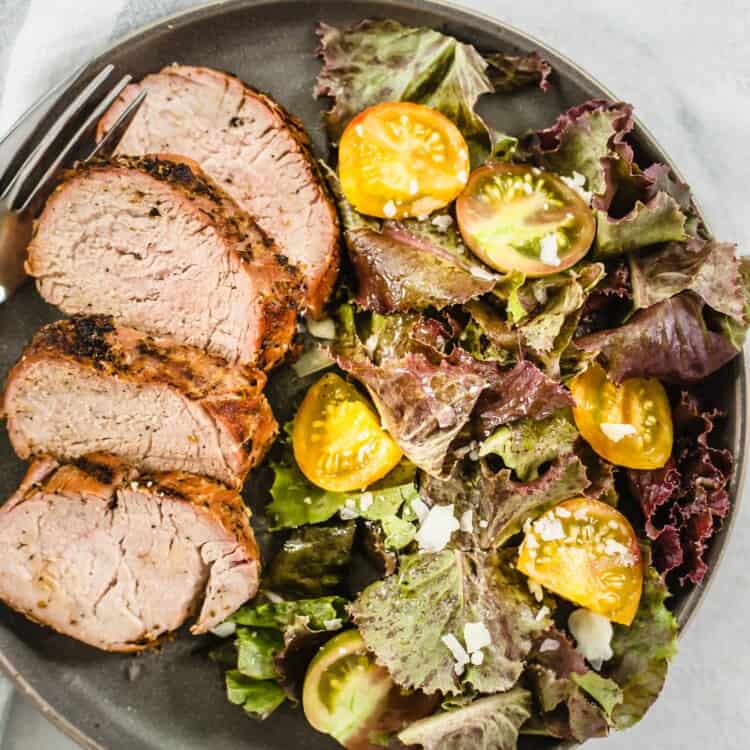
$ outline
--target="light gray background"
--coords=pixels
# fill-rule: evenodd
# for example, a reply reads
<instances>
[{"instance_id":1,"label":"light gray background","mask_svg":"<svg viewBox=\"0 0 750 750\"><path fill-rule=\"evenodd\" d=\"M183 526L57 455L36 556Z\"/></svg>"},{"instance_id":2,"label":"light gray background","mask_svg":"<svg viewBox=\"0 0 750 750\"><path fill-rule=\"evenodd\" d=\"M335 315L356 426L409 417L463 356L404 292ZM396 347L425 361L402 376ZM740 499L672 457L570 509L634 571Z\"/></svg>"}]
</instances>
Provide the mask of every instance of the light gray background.
<instances>
[{"instance_id":1,"label":"light gray background","mask_svg":"<svg viewBox=\"0 0 750 750\"><path fill-rule=\"evenodd\" d=\"M716 234L722 239L737 241L745 253L750 252L748 152L750 141L750 3L746 0L623 0L617 3L598 0L463 0L463 4L512 24L546 41L599 79L619 97L633 103L639 115L686 175ZM684 638L661 699L636 729L590 745L594 750L747 750L750 746L750 648L747 625L750 621L750 535L750 502L746 499L723 568L704 605ZM73 750L73 746L18 696L13 700L2 750ZM127 0L114 26L113 36L171 12L199 4L190 0ZM24 21L29 0L0 0L0 81L4 80L12 45ZM85 23L72 15L66 32L78 54L86 54L76 23ZM43 0L52 6L57 0Z\"/></svg>"}]
</instances>

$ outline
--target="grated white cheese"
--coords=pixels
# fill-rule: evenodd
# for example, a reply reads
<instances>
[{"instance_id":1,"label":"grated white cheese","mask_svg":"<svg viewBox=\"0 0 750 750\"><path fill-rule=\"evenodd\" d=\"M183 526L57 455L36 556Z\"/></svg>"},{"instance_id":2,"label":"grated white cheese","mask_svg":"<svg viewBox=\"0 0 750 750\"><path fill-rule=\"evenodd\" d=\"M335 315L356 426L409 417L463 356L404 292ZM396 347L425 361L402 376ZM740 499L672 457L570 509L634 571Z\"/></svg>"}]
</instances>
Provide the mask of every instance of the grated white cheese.
<instances>
[{"instance_id":1,"label":"grated white cheese","mask_svg":"<svg viewBox=\"0 0 750 750\"><path fill-rule=\"evenodd\" d=\"M359 515L354 499L350 498L345 501L344 506L340 509L339 514L342 520L351 520L357 518Z\"/></svg>"},{"instance_id":2,"label":"grated white cheese","mask_svg":"<svg viewBox=\"0 0 750 750\"><path fill-rule=\"evenodd\" d=\"M487 521L483 519L479 521L479 524L480 528L484 529L488 528L488 521Z\"/></svg>"},{"instance_id":3,"label":"grated white cheese","mask_svg":"<svg viewBox=\"0 0 750 750\"><path fill-rule=\"evenodd\" d=\"M429 512L429 508L420 498L416 498L411 501L411 506L419 521L421 524L425 519Z\"/></svg>"},{"instance_id":4,"label":"grated white cheese","mask_svg":"<svg viewBox=\"0 0 750 750\"><path fill-rule=\"evenodd\" d=\"M397 211L396 205L393 200L388 200L384 205L383 210L383 214L388 218L392 218L396 215Z\"/></svg>"},{"instance_id":5,"label":"grated white cheese","mask_svg":"<svg viewBox=\"0 0 750 750\"><path fill-rule=\"evenodd\" d=\"M469 509L463 513L460 519L460 527L461 531L468 533L473 533L473 510Z\"/></svg>"},{"instance_id":6,"label":"grated white cheese","mask_svg":"<svg viewBox=\"0 0 750 750\"><path fill-rule=\"evenodd\" d=\"M613 635L613 630L611 622L603 616L585 609L577 609L569 617L568 624L569 630L577 642L576 649L582 656L588 660L595 669L599 669L604 662L612 658L611 640Z\"/></svg>"},{"instance_id":7,"label":"grated white cheese","mask_svg":"<svg viewBox=\"0 0 750 750\"><path fill-rule=\"evenodd\" d=\"M558 650L560 646L559 641L552 639L545 639L541 644L539 650L540 653L544 653Z\"/></svg>"},{"instance_id":8,"label":"grated white cheese","mask_svg":"<svg viewBox=\"0 0 750 750\"><path fill-rule=\"evenodd\" d=\"M359 506L361 512L367 511L372 505L374 501L373 493L368 491L361 494Z\"/></svg>"},{"instance_id":9,"label":"grated white cheese","mask_svg":"<svg viewBox=\"0 0 750 750\"><path fill-rule=\"evenodd\" d=\"M578 172L574 171L570 177L562 176L561 178L563 182L580 195L583 200L590 206L592 198L593 193L585 189L586 181L586 177Z\"/></svg>"},{"instance_id":10,"label":"grated white cheese","mask_svg":"<svg viewBox=\"0 0 750 750\"><path fill-rule=\"evenodd\" d=\"M264 592L266 597L271 603L276 604L280 603L285 601L283 597L276 593L270 590Z\"/></svg>"},{"instance_id":11,"label":"grated white cheese","mask_svg":"<svg viewBox=\"0 0 750 750\"><path fill-rule=\"evenodd\" d=\"M317 347L303 353L299 360L291 366L298 378L302 378L319 371L331 367L334 363L330 356L324 351Z\"/></svg>"},{"instance_id":12,"label":"grated white cheese","mask_svg":"<svg viewBox=\"0 0 750 750\"><path fill-rule=\"evenodd\" d=\"M454 667L456 674L460 676L463 672L470 659L469 655L456 637L452 633L441 636L441 640L451 653L455 660Z\"/></svg>"},{"instance_id":13,"label":"grated white cheese","mask_svg":"<svg viewBox=\"0 0 750 750\"><path fill-rule=\"evenodd\" d=\"M450 227L453 223L453 218L448 214L441 214L434 217L431 222L439 231L445 233Z\"/></svg>"},{"instance_id":14,"label":"grated white cheese","mask_svg":"<svg viewBox=\"0 0 750 750\"><path fill-rule=\"evenodd\" d=\"M484 659L484 651L476 651L471 654L470 659L472 665L479 666L483 663Z\"/></svg>"},{"instance_id":15,"label":"grated white cheese","mask_svg":"<svg viewBox=\"0 0 750 750\"><path fill-rule=\"evenodd\" d=\"M483 622L467 622L464 626L464 639L466 644L466 648L469 653L473 653L491 645L492 641L490 633Z\"/></svg>"},{"instance_id":16,"label":"grated white cheese","mask_svg":"<svg viewBox=\"0 0 750 750\"><path fill-rule=\"evenodd\" d=\"M453 504L447 505L436 505L430 508L415 537L422 552L438 552L444 549L454 532L460 528L459 522L455 517Z\"/></svg>"},{"instance_id":17,"label":"grated white cheese","mask_svg":"<svg viewBox=\"0 0 750 750\"><path fill-rule=\"evenodd\" d=\"M222 622L210 630L211 633L216 636L222 638L226 638L232 635L236 632L236 623L232 622Z\"/></svg>"},{"instance_id":18,"label":"grated white cheese","mask_svg":"<svg viewBox=\"0 0 750 750\"><path fill-rule=\"evenodd\" d=\"M365 348L370 356L371 357L373 356L378 343L378 338L377 334L372 333L364 342Z\"/></svg>"},{"instance_id":19,"label":"grated white cheese","mask_svg":"<svg viewBox=\"0 0 750 750\"><path fill-rule=\"evenodd\" d=\"M540 608L535 617L535 621L540 622L546 618L550 614L550 610L548 606L545 605Z\"/></svg>"},{"instance_id":20,"label":"grated white cheese","mask_svg":"<svg viewBox=\"0 0 750 750\"><path fill-rule=\"evenodd\" d=\"M332 618L334 619L326 620L322 623L326 629L326 630L331 631L340 629L342 625L342 621L341 618Z\"/></svg>"},{"instance_id":21,"label":"grated white cheese","mask_svg":"<svg viewBox=\"0 0 750 750\"><path fill-rule=\"evenodd\" d=\"M567 509L561 506L557 506L555 510L556 515L560 518L566 519L571 517L572 513Z\"/></svg>"},{"instance_id":22,"label":"grated white cheese","mask_svg":"<svg viewBox=\"0 0 750 750\"><path fill-rule=\"evenodd\" d=\"M558 243L556 233L553 232L546 235L541 239L540 246L540 259L544 264L552 266L559 266L561 263L558 253Z\"/></svg>"},{"instance_id":23,"label":"grated white cheese","mask_svg":"<svg viewBox=\"0 0 750 750\"><path fill-rule=\"evenodd\" d=\"M332 340L336 338L336 326L334 321L330 318L324 318L319 320L308 319L306 322L307 328L310 334L316 338Z\"/></svg>"},{"instance_id":24,"label":"grated white cheese","mask_svg":"<svg viewBox=\"0 0 750 750\"><path fill-rule=\"evenodd\" d=\"M614 423L604 422L600 424L600 429L608 439L614 442L618 442L627 436L636 434L637 430L632 424L622 423Z\"/></svg>"},{"instance_id":25,"label":"grated white cheese","mask_svg":"<svg viewBox=\"0 0 750 750\"><path fill-rule=\"evenodd\" d=\"M529 578L528 577L527 582L528 588L530 592L534 597L536 601L541 603L543 601L544 595L543 587L537 582Z\"/></svg>"}]
</instances>

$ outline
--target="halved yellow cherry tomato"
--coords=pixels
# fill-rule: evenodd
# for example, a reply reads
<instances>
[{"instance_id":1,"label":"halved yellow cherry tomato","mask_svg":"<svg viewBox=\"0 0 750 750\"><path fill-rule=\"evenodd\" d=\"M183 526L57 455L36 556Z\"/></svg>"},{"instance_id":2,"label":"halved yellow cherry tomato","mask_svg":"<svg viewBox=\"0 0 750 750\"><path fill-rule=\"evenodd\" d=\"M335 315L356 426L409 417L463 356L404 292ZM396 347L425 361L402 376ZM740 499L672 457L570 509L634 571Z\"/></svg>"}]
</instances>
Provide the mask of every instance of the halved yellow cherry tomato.
<instances>
[{"instance_id":1,"label":"halved yellow cherry tomato","mask_svg":"<svg viewBox=\"0 0 750 750\"><path fill-rule=\"evenodd\" d=\"M313 483L323 489L340 492L362 489L388 474L400 461L402 452L396 443L381 426L380 419L363 395L352 385L334 373L325 375L309 389L295 417L292 434L292 443L295 459L302 473Z\"/></svg>"},{"instance_id":2,"label":"halved yellow cherry tomato","mask_svg":"<svg viewBox=\"0 0 750 750\"><path fill-rule=\"evenodd\" d=\"M672 453L673 439L673 423L668 397L662 384L657 379L629 378L618 386L611 382L600 365L593 363L570 383L570 388L576 405L573 410L575 422L582 436L600 456L616 465L637 469L651 470L663 467Z\"/></svg>"},{"instance_id":3,"label":"halved yellow cherry tomato","mask_svg":"<svg viewBox=\"0 0 750 750\"><path fill-rule=\"evenodd\" d=\"M612 506L599 501L582 497L568 500L549 510L532 524L527 525L517 567L531 579L566 599L618 623L629 625L634 618L640 601L643 577L640 552L636 536L628 520Z\"/></svg>"},{"instance_id":4,"label":"halved yellow cherry tomato","mask_svg":"<svg viewBox=\"0 0 750 750\"><path fill-rule=\"evenodd\" d=\"M456 214L463 239L473 252L491 267L503 272L519 271L532 278L566 270L584 256L590 248L594 238L596 226L592 211L578 193L554 174L526 165L498 163L480 167L472 172L467 186L456 202Z\"/></svg>"},{"instance_id":5,"label":"halved yellow cherry tomato","mask_svg":"<svg viewBox=\"0 0 750 750\"><path fill-rule=\"evenodd\" d=\"M370 742L370 736L376 733L392 733L431 712L439 700L419 693L403 690L394 683L386 669L376 664L357 630L348 630L336 636L321 649L311 662L305 677L302 700L304 712L308 721L316 730L330 735L350 750L374 750L377 746Z\"/></svg>"},{"instance_id":6,"label":"halved yellow cherry tomato","mask_svg":"<svg viewBox=\"0 0 750 750\"><path fill-rule=\"evenodd\" d=\"M458 128L437 110L418 104L402 102L390 102L373 106L363 111L350 122L340 139L338 172L343 193L352 205L362 213L383 218L401 218L425 215L445 206L455 199L467 183L470 167L467 144Z\"/></svg>"}]
</instances>

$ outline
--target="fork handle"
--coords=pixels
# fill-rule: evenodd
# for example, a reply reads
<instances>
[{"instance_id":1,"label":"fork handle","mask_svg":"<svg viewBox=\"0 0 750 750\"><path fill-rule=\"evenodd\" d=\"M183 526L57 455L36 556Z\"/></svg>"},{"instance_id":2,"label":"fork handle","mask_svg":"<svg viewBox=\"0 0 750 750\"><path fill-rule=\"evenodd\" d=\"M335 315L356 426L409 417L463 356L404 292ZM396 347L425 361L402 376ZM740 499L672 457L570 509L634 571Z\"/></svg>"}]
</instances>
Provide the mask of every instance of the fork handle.
<instances>
[{"instance_id":1,"label":"fork handle","mask_svg":"<svg viewBox=\"0 0 750 750\"><path fill-rule=\"evenodd\" d=\"M0 302L7 301L27 277L24 268L24 264L26 257L26 249L32 237L33 223L31 215L27 212L8 212L0 216Z\"/></svg>"}]
</instances>

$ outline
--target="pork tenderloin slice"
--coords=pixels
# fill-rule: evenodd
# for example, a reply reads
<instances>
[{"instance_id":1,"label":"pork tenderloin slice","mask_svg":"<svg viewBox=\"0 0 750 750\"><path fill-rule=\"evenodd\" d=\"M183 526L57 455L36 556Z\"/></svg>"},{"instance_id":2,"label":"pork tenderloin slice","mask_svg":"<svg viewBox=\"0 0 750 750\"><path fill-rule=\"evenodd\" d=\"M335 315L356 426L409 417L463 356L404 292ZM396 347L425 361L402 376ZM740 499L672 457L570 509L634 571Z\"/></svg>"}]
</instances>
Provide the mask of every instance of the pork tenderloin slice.
<instances>
[{"instance_id":1,"label":"pork tenderloin slice","mask_svg":"<svg viewBox=\"0 0 750 750\"><path fill-rule=\"evenodd\" d=\"M140 158L121 158L83 165L72 171L50 197L42 213L29 249L27 271L35 278L42 297L69 314L112 314L123 324L214 352L235 363L269 369L286 353L294 333L299 277L276 246L238 206L194 165L151 156Z\"/></svg>"},{"instance_id":2,"label":"pork tenderloin slice","mask_svg":"<svg viewBox=\"0 0 750 750\"><path fill-rule=\"evenodd\" d=\"M336 279L339 262L339 229L336 211L311 151L309 139L301 123L270 98L251 88L235 77L209 68L172 65L127 87L98 124L98 139L105 134L128 103L144 88L149 94L118 147L118 153L129 154L169 151L191 157L243 207L301 271L306 283L305 301L312 315L319 315Z\"/></svg>"},{"instance_id":3,"label":"pork tenderloin slice","mask_svg":"<svg viewBox=\"0 0 750 750\"><path fill-rule=\"evenodd\" d=\"M114 457L94 453L75 464L60 464L47 457L34 462L17 493L0 509L0 599L33 620L96 647L110 651L137 651L150 645L198 613L190 631L202 634L222 621L256 593L259 579L259 554L249 522L249 512L237 493L205 478L180 472L141 475Z\"/></svg>"},{"instance_id":4,"label":"pork tenderloin slice","mask_svg":"<svg viewBox=\"0 0 750 750\"><path fill-rule=\"evenodd\" d=\"M20 458L46 453L62 459L74 459L93 451L106 451L121 457L141 470L181 470L209 476L239 489L250 469L262 459L279 429L262 391L267 379L262 372L228 366L224 360L195 348L152 337L130 328L116 326L110 317L75 317L42 327L9 374L2 402L12 445Z\"/></svg>"}]
</instances>

